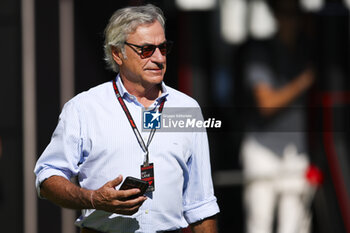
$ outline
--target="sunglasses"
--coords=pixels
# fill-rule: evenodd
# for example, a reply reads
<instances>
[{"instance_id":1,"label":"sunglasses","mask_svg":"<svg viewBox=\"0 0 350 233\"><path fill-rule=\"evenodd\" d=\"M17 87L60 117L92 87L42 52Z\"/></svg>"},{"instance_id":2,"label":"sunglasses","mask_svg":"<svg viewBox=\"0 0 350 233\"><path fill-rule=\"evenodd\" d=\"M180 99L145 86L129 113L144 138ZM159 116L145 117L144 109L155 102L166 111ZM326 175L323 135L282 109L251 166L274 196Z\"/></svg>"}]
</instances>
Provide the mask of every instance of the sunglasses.
<instances>
[{"instance_id":1,"label":"sunglasses","mask_svg":"<svg viewBox=\"0 0 350 233\"><path fill-rule=\"evenodd\" d=\"M159 48L160 51L163 56L164 56L170 53L173 43L172 41L166 41L158 45L148 44L142 45L137 45L126 42L123 42L127 45L137 53L142 59L146 58L151 57L157 48ZM137 51L134 47L141 49L141 51Z\"/></svg>"}]
</instances>

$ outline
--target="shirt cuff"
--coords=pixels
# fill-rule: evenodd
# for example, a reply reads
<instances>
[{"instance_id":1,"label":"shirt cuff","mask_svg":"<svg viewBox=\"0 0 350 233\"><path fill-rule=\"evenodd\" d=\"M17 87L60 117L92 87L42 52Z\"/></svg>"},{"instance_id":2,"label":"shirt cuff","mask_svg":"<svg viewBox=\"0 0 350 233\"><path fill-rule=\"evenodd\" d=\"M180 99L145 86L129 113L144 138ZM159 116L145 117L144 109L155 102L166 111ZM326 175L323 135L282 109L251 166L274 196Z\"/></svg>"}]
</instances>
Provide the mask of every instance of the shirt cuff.
<instances>
[{"instance_id":1,"label":"shirt cuff","mask_svg":"<svg viewBox=\"0 0 350 233\"><path fill-rule=\"evenodd\" d=\"M60 176L66 178L68 181L69 179L69 177L63 171L54 169L45 169L47 170L43 170L37 175L36 180L36 187L37 193L39 198L43 198L40 194L40 190L42 182L44 182L44 181L52 176Z\"/></svg>"},{"instance_id":2,"label":"shirt cuff","mask_svg":"<svg viewBox=\"0 0 350 233\"><path fill-rule=\"evenodd\" d=\"M187 222L190 224L203 220L206 218L213 216L220 212L215 196L212 199L193 205L187 207L184 212L184 216Z\"/></svg>"}]
</instances>

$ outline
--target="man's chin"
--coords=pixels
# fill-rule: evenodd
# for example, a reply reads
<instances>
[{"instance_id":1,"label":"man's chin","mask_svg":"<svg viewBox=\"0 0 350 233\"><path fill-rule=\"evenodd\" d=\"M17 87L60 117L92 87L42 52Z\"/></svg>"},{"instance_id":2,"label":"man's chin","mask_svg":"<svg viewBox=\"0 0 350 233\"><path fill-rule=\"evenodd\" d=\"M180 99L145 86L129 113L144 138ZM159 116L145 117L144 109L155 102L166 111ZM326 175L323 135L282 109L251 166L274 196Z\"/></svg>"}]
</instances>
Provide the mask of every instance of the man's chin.
<instances>
[{"instance_id":1,"label":"man's chin","mask_svg":"<svg viewBox=\"0 0 350 233\"><path fill-rule=\"evenodd\" d=\"M160 69L158 71L158 69L156 70L147 70L146 73L148 76L164 76L164 72L165 74L164 70Z\"/></svg>"},{"instance_id":2,"label":"man's chin","mask_svg":"<svg viewBox=\"0 0 350 233\"><path fill-rule=\"evenodd\" d=\"M161 75L157 75L147 76L147 80L151 83L154 84L158 84L162 82L164 77L164 76L162 73Z\"/></svg>"}]
</instances>

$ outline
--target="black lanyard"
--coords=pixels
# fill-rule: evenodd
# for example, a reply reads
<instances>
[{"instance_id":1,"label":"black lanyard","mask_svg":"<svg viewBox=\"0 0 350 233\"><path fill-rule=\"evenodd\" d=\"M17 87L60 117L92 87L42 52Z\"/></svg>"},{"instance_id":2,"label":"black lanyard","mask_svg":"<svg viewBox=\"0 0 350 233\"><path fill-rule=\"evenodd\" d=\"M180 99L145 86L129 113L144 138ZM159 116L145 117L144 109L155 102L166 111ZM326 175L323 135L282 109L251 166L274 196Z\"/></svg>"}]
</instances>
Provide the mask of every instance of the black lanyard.
<instances>
[{"instance_id":1,"label":"black lanyard","mask_svg":"<svg viewBox=\"0 0 350 233\"><path fill-rule=\"evenodd\" d=\"M113 83L113 87L117 98L129 122L138 142L141 148L145 154L144 163L145 166L148 166L149 162L149 155L148 148L152 140L156 130L155 128L152 128L149 135L147 142L147 146L145 143L128 109L123 99L120 94L120 93L116 84L116 80L114 80ZM163 98L158 109L158 112L161 113L165 102L165 98Z\"/></svg>"}]
</instances>

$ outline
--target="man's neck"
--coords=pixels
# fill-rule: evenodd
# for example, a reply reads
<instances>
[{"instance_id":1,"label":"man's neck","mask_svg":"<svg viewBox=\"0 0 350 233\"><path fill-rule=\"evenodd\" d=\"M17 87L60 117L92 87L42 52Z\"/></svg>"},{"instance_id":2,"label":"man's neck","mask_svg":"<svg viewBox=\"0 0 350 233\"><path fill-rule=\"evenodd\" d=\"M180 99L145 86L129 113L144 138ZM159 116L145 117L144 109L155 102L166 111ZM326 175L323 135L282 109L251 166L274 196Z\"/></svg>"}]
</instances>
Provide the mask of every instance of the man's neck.
<instances>
[{"instance_id":1,"label":"man's neck","mask_svg":"<svg viewBox=\"0 0 350 233\"><path fill-rule=\"evenodd\" d=\"M125 78L121 77L121 81L122 81L125 88L130 94L135 96L139 102L140 103L146 108L150 106L161 94L161 86L160 84L152 85L143 85L140 83L135 83Z\"/></svg>"}]
</instances>

